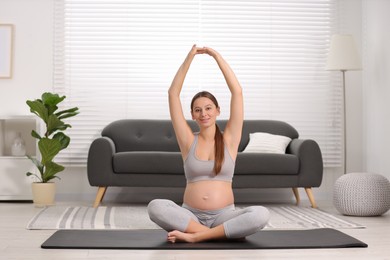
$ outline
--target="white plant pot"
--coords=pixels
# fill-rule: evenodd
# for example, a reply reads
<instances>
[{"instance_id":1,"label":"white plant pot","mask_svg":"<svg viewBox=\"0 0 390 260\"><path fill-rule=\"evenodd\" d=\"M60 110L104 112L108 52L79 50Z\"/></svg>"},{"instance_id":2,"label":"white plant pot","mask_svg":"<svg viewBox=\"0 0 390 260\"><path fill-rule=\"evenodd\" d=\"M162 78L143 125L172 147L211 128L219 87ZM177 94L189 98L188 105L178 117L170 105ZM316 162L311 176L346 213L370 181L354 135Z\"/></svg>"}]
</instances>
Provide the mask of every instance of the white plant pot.
<instances>
[{"instance_id":1,"label":"white plant pot","mask_svg":"<svg viewBox=\"0 0 390 260\"><path fill-rule=\"evenodd\" d=\"M55 204L55 202L56 186L54 182L51 182L47 183L32 183L32 187L33 201L35 206L37 207L41 207L53 205Z\"/></svg>"}]
</instances>

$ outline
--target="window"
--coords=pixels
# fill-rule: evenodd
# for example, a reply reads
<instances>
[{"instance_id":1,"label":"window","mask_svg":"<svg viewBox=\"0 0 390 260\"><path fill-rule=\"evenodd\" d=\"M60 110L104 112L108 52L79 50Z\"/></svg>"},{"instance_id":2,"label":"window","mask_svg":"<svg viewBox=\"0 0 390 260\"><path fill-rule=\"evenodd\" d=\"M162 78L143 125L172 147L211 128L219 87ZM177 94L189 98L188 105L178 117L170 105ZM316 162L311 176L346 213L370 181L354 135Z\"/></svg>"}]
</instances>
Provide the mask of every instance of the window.
<instances>
[{"instance_id":1,"label":"window","mask_svg":"<svg viewBox=\"0 0 390 260\"><path fill-rule=\"evenodd\" d=\"M60 154L60 162L73 165L85 165L90 142L99 136L103 127L114 120L126 118L169 118L167 91L176 72L193 44L210 46L220 52L233 68L244 90L246 119L272 119L286 121L295 127L302 137L316 140L320 145L326 167L340 166L342 157L342 133L341 88L330 72L324 70L330 35L337 30L337 5L334 0L308 0L294 1L282 0L266 1L250 0L246 1L172 0L165 1L149 0L87 0L83 1L69 0L55 0L54 87L55 92L68 96L63 105L68 107L79 106L81 114L68 120L73 127L68 132L71 138L71 145ZM195 58L185 81L182 94L183 108L190 119L190 100L195 93L201 90L208 90L215 94L221 106L221 119L227 119L230 95L222 75L213 59L205 54Z\"/></svg>"}]
</instances>

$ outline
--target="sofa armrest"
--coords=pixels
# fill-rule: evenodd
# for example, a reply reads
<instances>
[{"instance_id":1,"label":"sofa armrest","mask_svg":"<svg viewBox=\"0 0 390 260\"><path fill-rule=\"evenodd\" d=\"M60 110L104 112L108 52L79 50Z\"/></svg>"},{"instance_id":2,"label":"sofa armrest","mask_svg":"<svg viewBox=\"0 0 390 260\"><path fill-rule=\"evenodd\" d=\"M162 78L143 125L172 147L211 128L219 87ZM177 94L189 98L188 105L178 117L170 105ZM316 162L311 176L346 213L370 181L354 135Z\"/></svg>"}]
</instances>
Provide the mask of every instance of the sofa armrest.
<instances>
[{"instance_id":1,"label":"sofa armrest","mask_svg":"<svg viewBox=\"0 0 390 260\"><path fill-rule=\"evenodd\" d=\"M88 157L87 166L88 179L91 186L109 186L111 182L112 177L114 173L113 168L112 158L116 151L114 142L110 138L106 137L101 137L94 140L91 145L89 149Z\"/></svg>"},{"instance_id":2,"label":"sofa armrest","mask_svg":"<svg viewBox=\"0 0 390 260\"><path fill-rule=\"evenodd\" d=\"M323 165L322 154L320 149L318 143L313 140L307 139L293 139L287 149L287 153L296 155L299 159L299 170L298 187L318 187L321 185L323 174Z\"/></svg>"}]
</instances>

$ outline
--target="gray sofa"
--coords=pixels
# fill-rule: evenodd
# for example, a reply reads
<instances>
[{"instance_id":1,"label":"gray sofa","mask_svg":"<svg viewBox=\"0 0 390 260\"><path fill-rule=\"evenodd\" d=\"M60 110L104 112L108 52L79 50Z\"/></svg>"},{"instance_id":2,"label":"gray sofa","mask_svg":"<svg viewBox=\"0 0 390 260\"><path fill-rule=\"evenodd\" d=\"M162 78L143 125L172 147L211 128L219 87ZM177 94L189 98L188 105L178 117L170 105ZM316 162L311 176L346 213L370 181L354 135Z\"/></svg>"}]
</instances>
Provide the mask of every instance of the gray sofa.
<instances>
[{"instance_id":1,"label":"gray sofa","mask_svg":"<svg viewBox=\"0 0 390 260\"><path fill-rule=\"evenodd\" d=\"M89 149L87 169L90 185L99 187L93 207L98 206L102 200L108 186L131 187L185 187L186 183L183 168L183 163L172 125L170 120L155 120L125 119L112 122L103 129L101 136L93 141ZM298 188L305 188L306 192L313 207L316 207L311 187L319 187L322 181L323 168L322 155L319 147L316 141L299 139L298 132L290 125L284 122L271 120L244 120L243 132L236 163L233 185L233 189L246 188L292 188L298 204L299 200ZM286 150L286 154L257 153L242 153L249 140L249 133L262 132L287 136L292 139ZM195 121L187 121L194 132L198 131ZM223 132L226 123L224 119L217 122Z\"/></svg>"}]
</instances>

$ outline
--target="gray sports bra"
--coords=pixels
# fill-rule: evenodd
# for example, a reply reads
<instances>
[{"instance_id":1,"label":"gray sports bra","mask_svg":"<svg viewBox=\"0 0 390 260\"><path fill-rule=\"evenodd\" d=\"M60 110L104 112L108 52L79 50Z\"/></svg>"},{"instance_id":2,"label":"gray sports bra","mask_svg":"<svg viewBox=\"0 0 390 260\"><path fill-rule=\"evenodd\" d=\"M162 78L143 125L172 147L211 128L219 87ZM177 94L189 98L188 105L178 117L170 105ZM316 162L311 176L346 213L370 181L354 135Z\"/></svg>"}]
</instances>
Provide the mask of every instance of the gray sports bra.
<instances>
[{"instance_id":1,"label":"gray sports bra","mask_svg":"<svg viewBox=\"0 0 390 260\"><path fill-rule=\"evenodd\" d=\"M235 163L231 157L226 147L225 146L224 153L224 161L222 165L221 171L216 175L214 171L214 160L201 160L197 158L195 153L198 140L198 134L195 134L194 140L191 146L187 157L184 162L184 166L185 176L187 180L187 183L195 182L204 180L208 180L223 181L232 182L233 175L234 173Z\"/></svg>"}]
</instances>

